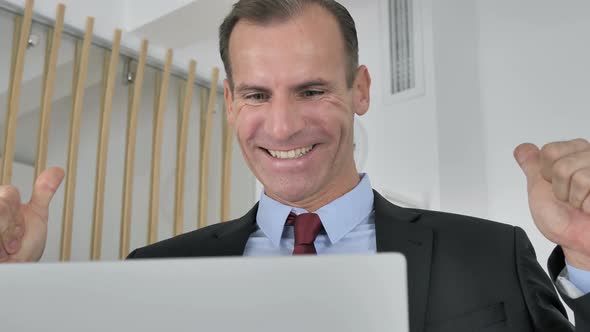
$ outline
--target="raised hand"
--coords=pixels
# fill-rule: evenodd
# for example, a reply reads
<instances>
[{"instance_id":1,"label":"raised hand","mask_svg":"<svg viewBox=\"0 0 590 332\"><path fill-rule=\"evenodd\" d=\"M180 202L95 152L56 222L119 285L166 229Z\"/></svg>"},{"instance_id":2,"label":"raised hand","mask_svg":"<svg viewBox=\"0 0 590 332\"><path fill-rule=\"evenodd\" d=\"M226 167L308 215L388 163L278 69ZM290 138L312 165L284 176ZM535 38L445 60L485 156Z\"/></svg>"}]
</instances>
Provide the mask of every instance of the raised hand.
<instances>
[{"instance_id":1,"label":"raised hand","mask_svg":"<svg viewBox=\"0 0 590 332\"><path fill-rule=\"evenodd\" d=\"M24 262L39 261L44 251L47 237L48 209L50 201L64 178L64 171L60 168L49 168L40 174L35 182L31 198L28 203L22 204L19 191L16 187L9 185L0 186L0 262Z\"/></svg>"},{"instance_id":2,"label":"raised hand","mask_svg":"<svg viewBox=\"0 0 590 332\"><path fill-rule=\"evenodd\" d=\"M536 225L546 238L562 247L568 263L581 269L590 270L590 143L584 139L577 139L569 141L549 143L540 150L537 146L527 143L519 145L514 152L515 158L527 177L529 205L532 216Z\"/></svg>"}]
</instances>

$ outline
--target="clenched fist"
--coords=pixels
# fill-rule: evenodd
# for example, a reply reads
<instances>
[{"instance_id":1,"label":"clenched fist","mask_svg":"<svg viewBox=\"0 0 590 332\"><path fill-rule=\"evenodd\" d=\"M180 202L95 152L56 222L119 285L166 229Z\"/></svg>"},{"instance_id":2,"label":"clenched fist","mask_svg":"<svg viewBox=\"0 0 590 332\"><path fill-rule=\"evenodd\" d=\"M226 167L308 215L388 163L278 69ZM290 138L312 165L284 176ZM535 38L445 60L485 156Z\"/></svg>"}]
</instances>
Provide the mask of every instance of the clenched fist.
<instances>
[{"instance_id":1,"label":"clenched fist","mask_svg":"<svg viewBox=\"0 0 590 332\"><path fill-rule=\"evenodd\" d=\"M48 207L53 196L64 177L64 171L59 168L49 168L39 175L35 182L31 198L28 203L22 204L18 188L8 185L0 186L0 262L22 262L39 261L44 251L47 237Z\"/></svg>"},{"instance_id":2,"label":"clenched fist","mask_svg":"<svg viewBox=\"0 0 590 332\"><path fill-rule=\"evenodd\" d=\"M584 139L575 140L546 144L540 151L537 146L528 143L519 145L514 152L514 156L527 177L529 206L533 218L536 225L546 238L562 247L568 263L575 267L590 271L590 143Z\"/></svg>"}]
</instances>

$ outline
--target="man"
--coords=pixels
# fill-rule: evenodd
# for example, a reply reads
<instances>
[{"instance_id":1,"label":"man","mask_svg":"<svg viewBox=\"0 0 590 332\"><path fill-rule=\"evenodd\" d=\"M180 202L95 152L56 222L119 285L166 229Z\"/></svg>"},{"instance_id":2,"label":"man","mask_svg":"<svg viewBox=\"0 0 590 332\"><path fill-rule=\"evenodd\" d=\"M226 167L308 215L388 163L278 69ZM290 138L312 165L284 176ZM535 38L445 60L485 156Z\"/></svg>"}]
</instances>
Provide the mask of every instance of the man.
<instances>
[{"instance_id":1,"label":"man","mask_svg":"<svg viewBox=\"0 0 590 332\"><path fill-rule=\"evenodd\" d=\"M240 219L211 226L139 249L130 254L130 258L204 256L359 253L400 251L408 258L410 324L413 331L574 331L551 283L538 264L531 244L521 229L475 218L430 211L399 208L371 190L368 175L358 174L353 158L353 117L368 112L371 80L367 68L358 64L358 46L354 22L345 8L331 0L242 0L236 4L220 28L220 51L228 77L224 83L228 117L249 167L265 187L259 203ZM590 146L585 139L547 144L541 151L532 144L521 144L515 151L515 157L527 177L530 206L534 221L543 235L558 245L549 262L552 278L565 300L576 314L576 331L590 331L590 296L587 284L590 280ZM6 185L0 188L0 225L2 245L0 256L5 261L34 261L41 257L45 243L48 205L63 176L61 169L49 169L38 177L30 203L21 205L17 189Z\"/></svg>"}]
</instances>

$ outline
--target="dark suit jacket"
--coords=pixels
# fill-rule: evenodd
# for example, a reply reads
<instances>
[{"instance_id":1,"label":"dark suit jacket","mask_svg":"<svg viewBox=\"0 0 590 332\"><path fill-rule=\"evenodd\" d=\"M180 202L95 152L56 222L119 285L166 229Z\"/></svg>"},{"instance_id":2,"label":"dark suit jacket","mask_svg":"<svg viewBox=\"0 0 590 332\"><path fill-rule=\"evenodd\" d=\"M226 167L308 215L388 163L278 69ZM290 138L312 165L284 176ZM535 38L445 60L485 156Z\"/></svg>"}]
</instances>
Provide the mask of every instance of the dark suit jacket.
<instances>
[{"instance_id":1,"label":"dark suit jacket","mask_svg":"<svg viewBox=\"0 0 590 332\"><path fill-rule=\"evenodd\" d=\"M381 252L400 252L406 255L408 263L410 326L412 332L433 331L512 331L516 332L533 331L590 331L590 294L574 300L562 295L576 315L576 329L570 324L552 283L537 262L534 250L524 231L520 228L466 216L423 210L402 208L392 204L375 192L374 206L377 250ZM229 222L217 224L132 251L128 258L190 257L213 256L239 256L243 254L247 240L256 227L257 204L245 216ZM554 281L565 265L563 254L559 246L550 257L549 266Z\"/></svg>"}]
</instances>

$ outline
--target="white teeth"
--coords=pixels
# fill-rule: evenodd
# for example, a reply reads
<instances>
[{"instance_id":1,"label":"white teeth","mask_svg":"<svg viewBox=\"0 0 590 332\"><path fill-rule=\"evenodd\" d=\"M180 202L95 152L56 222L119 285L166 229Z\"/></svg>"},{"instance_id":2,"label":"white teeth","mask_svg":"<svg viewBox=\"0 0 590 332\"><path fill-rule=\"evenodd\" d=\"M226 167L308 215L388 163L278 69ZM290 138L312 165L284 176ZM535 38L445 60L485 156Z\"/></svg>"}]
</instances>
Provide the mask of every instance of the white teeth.
<instances>
[{"instance_id":1,"label":"white teeth","mask_svg":"<svg viewBox=\"0 0 590 332\"><path fill-rule=\"evenodd\" d=\"M298 158L306 154L312 150L314 146L308 146L310 147L300 148L288 151L268 150L267 150L274 158L283 159L293 159Z\"/></svg>"}]
</instances>

